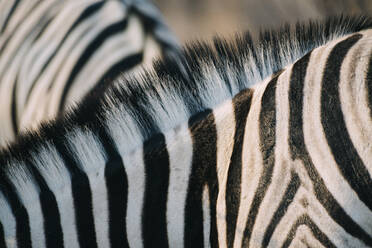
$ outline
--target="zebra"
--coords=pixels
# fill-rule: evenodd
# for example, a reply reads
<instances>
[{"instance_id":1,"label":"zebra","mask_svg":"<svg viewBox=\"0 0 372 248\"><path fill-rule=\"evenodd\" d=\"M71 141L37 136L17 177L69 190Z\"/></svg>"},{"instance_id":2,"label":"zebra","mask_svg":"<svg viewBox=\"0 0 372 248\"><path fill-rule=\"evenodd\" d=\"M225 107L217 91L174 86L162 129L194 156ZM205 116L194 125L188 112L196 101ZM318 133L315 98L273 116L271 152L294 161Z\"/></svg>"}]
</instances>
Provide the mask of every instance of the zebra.
<instances>
[{"instance_id":1,"label":"zebra","mask_svg":"<svg viewBox=\"0 0 372 248\"><path fill-rule=\"evenodd\" d=\"M231 42L217 37L212 43L198 42L185 48L177 58L169 57L154 63L153 69L120 77L98 96L89 96L74 109L64 116L42 124L40 128L22 135L8 148L0 152L0 247L280 247L372 247L371 181L372 141L372 19L364 17L349 17L341 16L322 21L311 21L305 24L287 25L276 31L263 31L256 41L247 33L237 35Z\"/></svg>"},{"instance_id":2,"label":"zebra","mask_svg":"<svg viewBox=\"0 0 372 248\"><path fill-rule=\"evenodd\" d=\"M47 1L26 0L22 1L14 0L8 0L0 2L0 113L1 117L0 126L0 145L4 145L14 139L18 133L30 128L36 128L42 120L53 118L65 111L92 91L102 90L107 82L113 81L120 73L137 71L141 66L150 67L153 58L161 55L170 56L178 51L178 43L164 22L158 10L150 1L115 0L111 1L95 0L61 1L57 0Z\"/></svg>"}]
</instances>

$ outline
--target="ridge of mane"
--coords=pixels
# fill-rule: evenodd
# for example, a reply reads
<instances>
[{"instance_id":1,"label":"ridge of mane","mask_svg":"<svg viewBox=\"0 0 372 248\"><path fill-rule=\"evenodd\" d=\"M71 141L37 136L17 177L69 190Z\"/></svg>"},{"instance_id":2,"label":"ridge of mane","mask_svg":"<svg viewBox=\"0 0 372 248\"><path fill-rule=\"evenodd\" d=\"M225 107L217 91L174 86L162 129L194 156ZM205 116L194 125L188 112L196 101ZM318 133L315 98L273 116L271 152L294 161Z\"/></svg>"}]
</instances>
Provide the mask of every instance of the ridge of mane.
<instances>
[{"instance_id":1,"label":"ridge of mane","mask_svg":"<svg viewBox=\"0 0 372 248\"><path fill-rule=\"evenodd\" d=\"M190 117L206 110L211 109L231 98L239 92L259 82L300 58L313 49L339 37L366 29L372 28L372 18L360 17L339 16L326 19L325 21L312 21L290 25L285 25L278 30L267 30L261 32L257 41L253 41L250 32L238 35L231 41L215 38L212 46L205 42L196 42L188 46L178 55L154 62L153 70L144 71L138 76L128 75L119 77L113 84L102 84L102 88L98 89L91 94L67 115L42 125L38 131L31 131L22 135L6 149L0 150L0 176L8 170L3 164L9 164L9 160L25 161L42 147L46 147L45 142L51 143L56 140L65 138L69 131L76 129L81 130L99 129L105 126L112 136L125 140L122 149L129 152L156 134L167 130L187 121Z\"/></svg>"}]
</instances>

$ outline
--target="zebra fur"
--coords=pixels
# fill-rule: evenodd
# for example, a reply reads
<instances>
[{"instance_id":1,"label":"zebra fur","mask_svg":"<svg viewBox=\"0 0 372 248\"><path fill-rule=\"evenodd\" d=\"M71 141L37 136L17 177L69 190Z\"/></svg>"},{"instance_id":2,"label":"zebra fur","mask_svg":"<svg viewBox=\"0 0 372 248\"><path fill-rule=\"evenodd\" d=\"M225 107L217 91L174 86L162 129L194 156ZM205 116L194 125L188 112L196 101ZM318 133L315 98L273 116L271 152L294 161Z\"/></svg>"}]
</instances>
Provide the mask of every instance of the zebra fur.
<instances>
[{"instance_id":1,"label":"zebra fur","mask_svg":"<svg viewBox=\"0 0 372 248\"><path fill-rule=\"evenodd\" d=\"M98 0L88 1L84 0L72 1L47 1L25 0L18 1L7 0L0 3L0 116L0 145L4 145L15 138L18 133L38 126L41 121L54 118L76 104L90 92L103 87L124 72L139 70L141 66L149 66L154 58L161 55L168 56L178 52L178 45L158 11L150 1L140 1L118 0L110 1Z\"/></svg>"},{"instance_id":2,"label":"zebra fur","mask_svg":"<svg viewBox=\"0 0 372 248\"><path fill-rule=\"evenodd\" d=\"M278 32L264 32L257 44L252 42L249 33L231 43L216 39L213 46L199 44L185 50L178 63L171 60L156 63L153 71L144 72L141 77L128 77L118 80L100 96L97 92L67 116L46 124L40 129L23 136L0 156L0 231L4 234L0 241L3 246L38 247L100 247L185 246L272 247L285 246L363 247L372 246L371 182L372 160L371 143L371 79L372 19L340 17L321 23L317 22L285 28Z\"/></svg>"}]
</instances>

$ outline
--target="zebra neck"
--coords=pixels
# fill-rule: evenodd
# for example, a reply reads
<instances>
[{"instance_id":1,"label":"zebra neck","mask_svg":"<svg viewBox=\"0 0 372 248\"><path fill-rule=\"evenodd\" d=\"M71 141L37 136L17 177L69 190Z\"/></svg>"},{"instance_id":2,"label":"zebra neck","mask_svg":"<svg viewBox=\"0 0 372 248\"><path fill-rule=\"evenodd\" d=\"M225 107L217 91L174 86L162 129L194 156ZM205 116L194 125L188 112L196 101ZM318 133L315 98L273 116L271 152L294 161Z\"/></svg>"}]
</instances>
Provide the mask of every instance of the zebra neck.
<instances>
[{"instance_id":1,"label":"zebra neck","mask_svg":"<svg viewBox=\"0 0 372 248\"><path fill-rule=\"evenodd\" d=\"M240 173L245 121L249 113L252 95L252 90L247 89L236 95L232 100L226 101L218 107L212 110L205 110L190 118L188 122L166 132L156 134L139 148L121 156L124 169L121 173L126 180L128 187L126 218L127 223L131 223L132 228L128 232L129 240L136 240L139 234L144 241L148 240L161 239L165 245L168 238L169 244L180 245L180 241L185 240L191 244L198 242L206 244L210 242L209 237L218 237L214 234L210 236L210 232L217 232L216 211L222 212L226 210L223 206L216 207L219 191L219 185L226 185L227 177L235 177ZM234 196L238 196L240 188L238 180L230 180L228 187L229 196L227 203L229 207L233 207ZM114 143L120 153L125 152L125 145ZM159 228L154 229L152 223L158 223ZM115 179L118 173L109 173ZM106 181L117 181L107 177ZM132 230L142 230L142 234L137 232Z\"/></svg>"}]
</instances>

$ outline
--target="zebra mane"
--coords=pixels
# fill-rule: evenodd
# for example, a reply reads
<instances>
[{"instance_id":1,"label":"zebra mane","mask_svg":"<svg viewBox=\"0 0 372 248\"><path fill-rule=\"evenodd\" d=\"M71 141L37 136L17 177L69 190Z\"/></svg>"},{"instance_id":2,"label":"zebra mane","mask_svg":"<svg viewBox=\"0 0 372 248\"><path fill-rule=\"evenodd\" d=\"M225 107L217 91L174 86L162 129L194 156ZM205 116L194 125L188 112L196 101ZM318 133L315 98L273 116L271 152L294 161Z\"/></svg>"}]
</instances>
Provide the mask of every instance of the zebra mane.
<instances>
[{"instance_id":1,"label":"zebra mane","mask_svg":"<svg viewBox=\"0 0 372 248\"><path fill-rule=\"evenodd\" d=\"M212 45L205 42L197 42L187 46L179 55L156 61L152 70L144 71L139 75L123 75L112 83L106 85L92 93L76 108L71 111L65 116L45 124L37 131L33 131L19 137L17 141L8 148L0 152L0 164L8 164L12 161L27 161L41 149L56 141L68 140L72 133L82 133L104 127L114 138L122 140L120 150L129 153L160 132L164 132L188 121L190 117L194 116L203 111L213 109L218 105L231 98L239 92L256 84L300 58L313 49L345 35L372 27L372 19L364 17L348 17L342 16L328 19L324 21L313 21L291 25L287 25L276 31L272 30L262 31L257 40L253 40L249 32L237 35L233 41L215 38ZM0 176L8 173L9 166L0 166Z\"/></svg>"}]
</instances>

